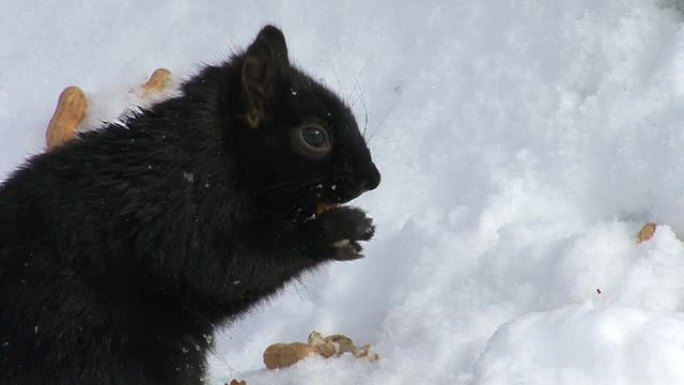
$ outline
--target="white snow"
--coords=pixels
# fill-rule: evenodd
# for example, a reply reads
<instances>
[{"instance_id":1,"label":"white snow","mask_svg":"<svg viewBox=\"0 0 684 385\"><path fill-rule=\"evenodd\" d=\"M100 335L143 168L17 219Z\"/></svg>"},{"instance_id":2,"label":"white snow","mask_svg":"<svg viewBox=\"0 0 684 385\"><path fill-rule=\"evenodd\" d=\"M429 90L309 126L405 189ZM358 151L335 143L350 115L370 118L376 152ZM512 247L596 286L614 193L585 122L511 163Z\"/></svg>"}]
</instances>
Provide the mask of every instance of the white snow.
<instances>
[{"instance_id":1,"label":"white snow","mask_svg":"<svg viewBox=\"0 0 684 385\"><path fill-rule=\"evenodd\" d=\"M93 106L89 122L115 118L137 98L127 90L144 81L154 68L165 66L182 80L205 62L215 62L250 42L262 25L272 21L284 29L293 60L344 96L353 105L384 178L380 187L357 201L374 216L379 228L362 261L334 264L304 278L217 335L217 353L211 357L210 384L243 378L250 384L555 384L684 384L684 255L684 193L684 5L678 0L587 0L297 1L198 1L176 0L87 2L64 0L4 4L0 21L0 174L4 176L29 156L42 150L44 131L61 88L76 83L89 93ZM334 360L312 359L283 370L265 371L261 356L267 345L279 341L304 341L313 328L329 334L342 332L360 343L371 343L383 358L375 364L346 357ZM653 239L637 246L636 233L647 221L660 224Z\"/></svg>"}]
</instances>

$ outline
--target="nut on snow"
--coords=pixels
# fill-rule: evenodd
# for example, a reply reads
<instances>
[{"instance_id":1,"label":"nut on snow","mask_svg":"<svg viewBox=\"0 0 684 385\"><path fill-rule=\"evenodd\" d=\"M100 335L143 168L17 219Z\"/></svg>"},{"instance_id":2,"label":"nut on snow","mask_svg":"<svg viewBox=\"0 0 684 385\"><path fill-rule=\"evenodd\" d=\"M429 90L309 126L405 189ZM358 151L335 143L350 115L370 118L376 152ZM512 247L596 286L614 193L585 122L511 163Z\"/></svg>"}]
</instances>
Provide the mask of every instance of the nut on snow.
<instances>
[{"instance_id":1,"label":"nut on snow","mask_svg":"<svg viewBox=\"0 0 684 385\"><path fill-rule=\"evenodd\" d=\"M48 126L46 133L46 141L48 149L54 148L72 139L76 136L77 129L84 119L88 105L85 93L79 87L71 86L64 89L60 95L57 106Z\"/></svg>"},{"instance_id":2,"label":"nut on snow","mask_svg":"<svg viewBox=\"0 0 684 385\"><path fill-rule=\"evenodd\" d=\"M142 88L143 97L149 96L150 94L163 92L169 86L171 79L171 73L168 69L162 68L157 68L152 74L146 83L142 85L141 90Z\"/></svg>"},{"instance_id":3,"label":"nut on snow","mask_svg":"<svg viewBox=\"0 0 684 385\"><path fill-rule=\"evenodd\" d=\"M319 332L313 331L309 336L308 342L319 354L326 358L337 356L347 353L351 353L356 358L366 357L372 362L378 360L379 356L377 354L370 351L370 345L366 345L359 347L355 345L352 339L344 335L337 334L325 337Z\"/></svg>"},{"instance_id":4,"label":"nut on snow","mask_svg":"<svg viewBox=\"0 0 684 385\"><path fill-rule=\"evenodd\" d=\"M650 240L653 236L656 230L657 226L655 223L648 223L642 227L637 236L637 244Z\"/></svg>"},{"instance_id":5,"label":"nut on snow","mask_svg":"<svg viewBox=\"0 0 684 385\"><path fill-rule=\"evenodd\" d=\"M292 343L277 343L269 346L263 354L263 359L265 364L268 369L272 369L288 367L301 360L309 356L317 354L314 348L307 344L298 342Z\"/></svg>"},{"instance_id":6,"label":"nut on snow","mask_svg":"<svg viewBox=\"0 0 684 385\"><path fill-rule=\"evenodd\" d=\"M288 367L305 358L314 355L319 355L326 358L338 357L346 353L350 353L356 358L365 358L372 362L379 360L379 355L371 352L370 345L365 345L358 348L349 337L339 334L324 337L320 332L312 331L308 338L308 344L299 342L289 343L277 343L269 346L264 353L263 357L265 365L268 369L272 369Z\"/></svg>"}]
</instances>

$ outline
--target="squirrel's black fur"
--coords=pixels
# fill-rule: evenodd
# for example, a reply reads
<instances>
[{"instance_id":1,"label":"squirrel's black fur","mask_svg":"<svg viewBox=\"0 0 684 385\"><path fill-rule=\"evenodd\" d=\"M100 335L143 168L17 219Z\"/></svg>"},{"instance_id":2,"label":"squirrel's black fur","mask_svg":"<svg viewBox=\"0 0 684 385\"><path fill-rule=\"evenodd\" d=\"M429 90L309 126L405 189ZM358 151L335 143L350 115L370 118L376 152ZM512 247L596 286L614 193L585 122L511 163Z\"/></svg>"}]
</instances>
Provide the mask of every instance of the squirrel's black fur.
<instances>
[{"instance_id":1,"label":"squirrel's black fur","mask_svg":"<svg viewBox=\"0 0 684 385\"><path fill-rule=\"evenodd\" d=\"M120 124L109 124L30 160L0 186L0 385L66 384L71 385L201 384L204 373L205 357L215 327L234 318L305 271L331 260L348 260L360 257L360 242L374 235L371 221L359 208L337 207L315 216L317 202L344 203L377 186L381 179L350 111L335 95L290 64L283 35L276 27L266 26L246 51L217 66L208 66L182 86L182 95L145 109Z\"/></svg>"}]
</instances>

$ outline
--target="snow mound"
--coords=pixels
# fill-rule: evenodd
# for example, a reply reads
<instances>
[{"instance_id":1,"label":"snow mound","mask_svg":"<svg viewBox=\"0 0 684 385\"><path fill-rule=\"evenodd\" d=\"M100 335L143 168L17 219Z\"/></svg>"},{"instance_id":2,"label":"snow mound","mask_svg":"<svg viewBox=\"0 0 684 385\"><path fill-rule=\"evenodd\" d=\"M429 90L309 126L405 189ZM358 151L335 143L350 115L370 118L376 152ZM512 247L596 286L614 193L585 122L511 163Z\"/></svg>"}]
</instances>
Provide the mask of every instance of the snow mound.
<instances>
[{"instance_id":1,"label":"snow mound","mask_svg":"<svg viewBox=\"0 0 684 385\"><path fill-rule=\"evenodd\" d=\"M612 307L597 307L590 304L566 306L555 311L529 314L505 325L490 339L485 350L475 366L474 384L488 385L505 384L554 384L558 383L582 385L587 384L678 384L684 377L684 368L679 364L684 353L684 316L680 313L651 313L632 308ZM518 352L514 357L512 351Z\"/></svg>"}]
</instances>

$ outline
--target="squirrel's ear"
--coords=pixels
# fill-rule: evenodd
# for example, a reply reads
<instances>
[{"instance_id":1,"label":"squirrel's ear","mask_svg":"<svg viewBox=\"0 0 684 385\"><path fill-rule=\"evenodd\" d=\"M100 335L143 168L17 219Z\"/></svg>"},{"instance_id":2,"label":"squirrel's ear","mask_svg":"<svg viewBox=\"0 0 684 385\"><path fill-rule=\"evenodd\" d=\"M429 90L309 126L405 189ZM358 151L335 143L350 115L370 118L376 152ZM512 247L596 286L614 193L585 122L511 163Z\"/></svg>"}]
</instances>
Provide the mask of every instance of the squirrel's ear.
<instances>
[{"instance_id":1,"label":"squirrel's ear","mask_svg":"<svg viewBox=\"0 0 684 385\"><path fill-rule=\"evenodd\" d=\"M249 47L244 56L241 71L241 93L246 113L246 120L249 125L254 128L258 127L261 120L265 115L269 105L276 96L284 73L289 65L286 43L283 33L276 27L267 24L259 33L255 40Z\"/></svg>"}]
</instances>

